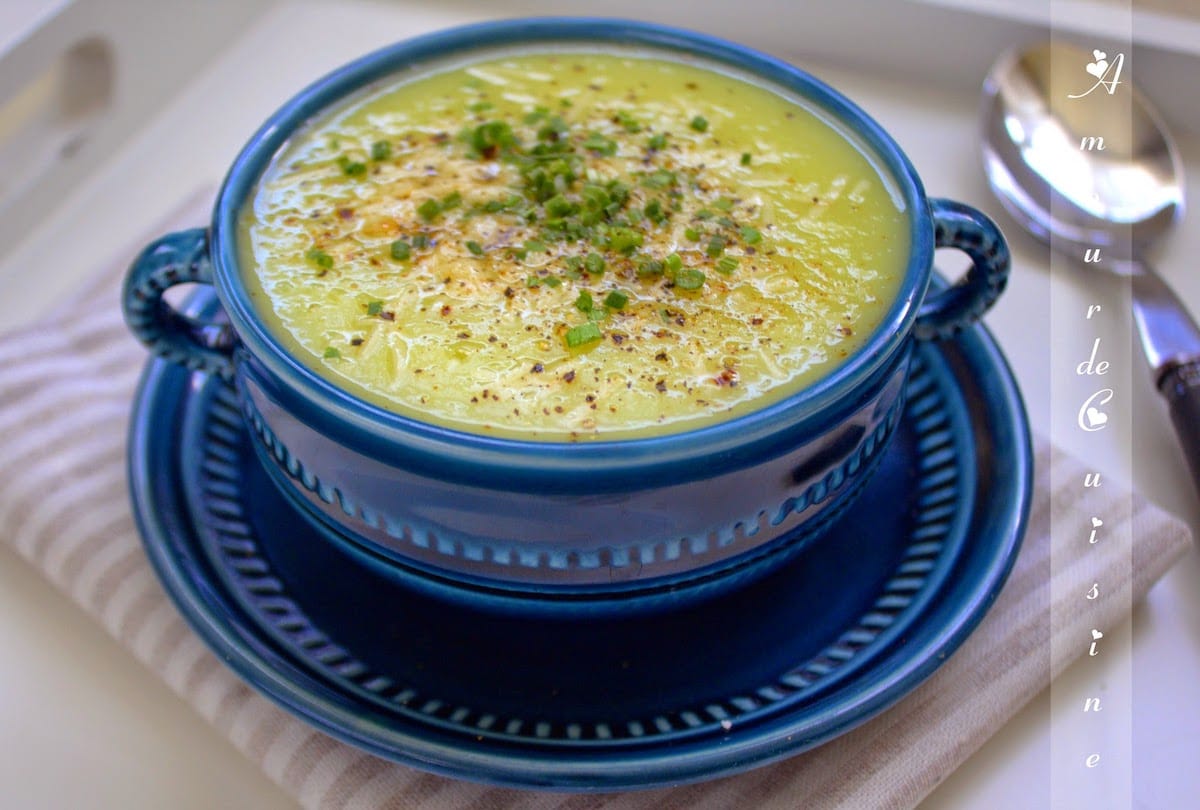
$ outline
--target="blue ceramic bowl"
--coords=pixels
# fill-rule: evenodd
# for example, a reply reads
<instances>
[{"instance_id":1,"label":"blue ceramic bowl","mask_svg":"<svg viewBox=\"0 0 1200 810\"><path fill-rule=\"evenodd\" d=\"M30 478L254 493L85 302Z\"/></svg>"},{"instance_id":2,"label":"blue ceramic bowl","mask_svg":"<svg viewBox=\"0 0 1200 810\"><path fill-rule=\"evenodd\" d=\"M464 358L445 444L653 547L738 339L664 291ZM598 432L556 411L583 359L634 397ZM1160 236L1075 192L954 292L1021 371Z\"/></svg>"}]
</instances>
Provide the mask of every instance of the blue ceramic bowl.
<instances>
[{"instance_id":1,"label":"blue ceramic bowl","mask_svg":"<svg viewBox=\"0 0 1200 810\"><path fill-rule=\"evenodd\" d=\"M737 45L690 32L635 22L577 18L504 21L453 29L394 45L346 65L310 86L268 119L236 158L219 194L210 228L170 234L147 248L131 267L123 294L127 320L134 333L160 357L233 380L261 456L277 484L332 541L359 553L370 554L452 598L549 610L630 609L685 601L735 586L788 559L850 503L879 461L900 413L913 341L948 338L980 317L1004 287L1009 265L1007 247L993 223L972 207L926 197L919 178L895 142L855 105L819 80L785 63ZM253 306L238 265L238 217L272 158L304 122L368 84L427 73L441 64L503 49L572 45L601 50L617 46L701 60L739 72L801 99L844 127L890 176L909 215L910 250L905 278L885 318L859 351L818 383L745 415L692 431L657 437L577 443L528 442L460 432L389 412L352 395L290 354ZM163 302L162 291L183 281L214 284L225 316L206 322L188 320ZM973 266L957 285L929 293L934 247L953 246L969 254Z\"/></svg>"}]
</instances>

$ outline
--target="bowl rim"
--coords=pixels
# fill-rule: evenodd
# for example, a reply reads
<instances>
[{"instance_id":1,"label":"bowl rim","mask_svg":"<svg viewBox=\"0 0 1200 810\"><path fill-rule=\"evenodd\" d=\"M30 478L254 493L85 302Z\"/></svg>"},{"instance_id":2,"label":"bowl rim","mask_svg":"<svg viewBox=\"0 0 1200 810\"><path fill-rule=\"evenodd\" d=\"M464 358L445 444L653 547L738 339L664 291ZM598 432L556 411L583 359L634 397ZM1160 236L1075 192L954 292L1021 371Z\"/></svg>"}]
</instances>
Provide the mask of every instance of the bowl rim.
<instances>
[{"instance_id":1,"label":"bowl rim","mask_svg":"<svg viewBox=\"0 0 1200 810\"><path fill-rule=\"evenodd\" d=\"M300 91L268 118L237 155L218 192L211 225L213 275L218 297L246 351L294 413L329 435L381 450L381 455L451 458L510 469L512 464L544 471L596 473L735 456L748 464L752 446L775 445L785 436L816 435L813 431L835 424L847 401L878 378L907 341L932 275L934 240L929 203L919 176L895 140L857 105L810 73L745 46L701 33L646 22L594 17L538 17L484 22L437 31L383 47L330 72ZM558 441L482 434L425 421L372 404L315 372L292 354L256 314L240 272L237 254L238 217L265 170L299 127L347 96L390 75L423 69L423 64L507 47L556 44L640 47L726 66L804 99L851 131L895 184L907 214L910 252L897 297L866 342L828 375L761 408L698 427L660 435Z\"/></svg>"}]
</instances>

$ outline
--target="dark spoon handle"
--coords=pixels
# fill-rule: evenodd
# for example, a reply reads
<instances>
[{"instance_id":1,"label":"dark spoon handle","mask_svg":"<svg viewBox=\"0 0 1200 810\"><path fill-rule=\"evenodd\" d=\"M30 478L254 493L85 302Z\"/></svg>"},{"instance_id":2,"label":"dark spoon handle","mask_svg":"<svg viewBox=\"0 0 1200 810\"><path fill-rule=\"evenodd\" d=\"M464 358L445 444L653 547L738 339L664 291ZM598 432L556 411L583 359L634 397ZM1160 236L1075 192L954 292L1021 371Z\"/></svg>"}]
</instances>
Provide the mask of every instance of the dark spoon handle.
<instances>
[{"instance_id":1,"label":"dark spoon handle","mask_svg":"<svg viewBox=\"0 0 1200 810\"><path fill-rule=\"evenodd\" d=\"M1171 367L1160 380L1159 389L1168 401L1171 418L1198 491L1200 491L1200 359Z\"/></svg>"}]
</instances>

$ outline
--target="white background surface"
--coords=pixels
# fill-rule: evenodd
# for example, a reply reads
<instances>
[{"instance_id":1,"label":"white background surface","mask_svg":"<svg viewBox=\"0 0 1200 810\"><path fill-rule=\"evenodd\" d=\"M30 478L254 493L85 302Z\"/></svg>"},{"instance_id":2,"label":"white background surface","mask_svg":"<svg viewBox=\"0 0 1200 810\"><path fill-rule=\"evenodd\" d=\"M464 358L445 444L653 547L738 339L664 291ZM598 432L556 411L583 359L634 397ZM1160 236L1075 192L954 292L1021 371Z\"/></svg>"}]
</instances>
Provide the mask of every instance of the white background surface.
<instances>
[{"instance_id":1,"label":"white background surface","mask_svg":"<svg viewBox=\"0 0 1200 810\"><path fill-rule=\"evenodd\" d=\"M1200 512L1160 403L1137 372L1129 379L1134 433L1115 431L1099 443L1058 427L1060 405L1050 399L1055 375L1070 372L1075 345L1047 350L1051 318L1073 318L1093 300L1119 306L1119 288L1054 269L1045 250L1018 232L991 201L977 164L975 119L979 81L1000 47L1037 32L986 17L939 16L927 5L857 2L797 4L781 16L748 13L770 4L691 3L684 18L679 5L618 2L606 3L604 12L682 23L753 44L798 62L858 101L893 134L915 163L931 193L979 204L1006 225L1017 257L1013 281L988 321L1016 369L1035 425L1099 468L1131 479L1151 497L1198 526ZM124 100L142 108L140 121L111 148L98 150L71 190L20 244L0 248L0 322L13 325L48 305L59 292L144 235L145 228L197 189L214 186L239 147L265 116L308 81L366 50L433 28L499 13L501 5L382 3L274 5L248 24L208 23L208 50L195 57L194 74L168 95ZM138 808L289 807L293 803L79 611L6 548L0 548L0 808ZM1127 654L1132 673L1134 807L1191 808L1200 794L1200 690L1200 555L1193 551L1133 610L1130 623L1108 634L1113 654ZM1049 807L1051 780L1084 778L1078 773L1050 773L1050 695L1048 689L929 798L926 808ZM1163 106L1177 124L1195 112L1194 80L1197 61L1175 41L1187 23L1147 30L1147 38L1170 47L1145 56L1146 77L1167 99ZM1195 272L1200 236L1194 215L1165 245L1158 259L1163 274L1200 311L1200 275ZM144 24L136 2L99 3L121 48L136 48ZM16 21L57 4L11 0L0 6L0 31L16 30ZM1189 196L1200 201L1200 137L1193 131L1180 137L1190 174ZM1078 666L1054 685L1057 695L1085 688L1094 674ZM1030 1L1013 5L1025 19L1037 19L1050 4ZM562 13L596 12L595 4L559 2ZM502 8L545 10L546 3L507 3ZM1121 460L1134 447L1134 470Z\"/></svg>"}]
</instances>

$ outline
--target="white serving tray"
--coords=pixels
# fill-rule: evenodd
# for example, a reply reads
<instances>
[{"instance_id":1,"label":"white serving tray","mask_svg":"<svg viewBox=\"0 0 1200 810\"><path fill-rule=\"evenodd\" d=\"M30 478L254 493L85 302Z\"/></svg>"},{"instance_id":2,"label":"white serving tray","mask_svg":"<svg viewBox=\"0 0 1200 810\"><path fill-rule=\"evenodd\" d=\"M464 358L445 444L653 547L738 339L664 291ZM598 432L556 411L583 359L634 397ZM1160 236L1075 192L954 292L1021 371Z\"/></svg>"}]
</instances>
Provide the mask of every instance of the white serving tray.
<instances>
[{"instance_id":1,"label":"white serving tray","mask_svg":"<svg viewBox=\"0 0 1200 810\"><path fill-rule=\"evenodd\" d=\"M988 194L977 160L975 119L979 82L1000 49L1055 33L1091 47L1119 47L1134 34L1131 74L1160 104L1180 136L1192 199L1200 199L1200 109L1194 87L1200 66L1200 19L1187 3L1158 0L1155 9L1131 14L1127 2L882 0L638 2L509 2L273 3L266 0L160 4L130 0L9 0L0 6L0 168L15 162L33 174L28 188L0 207L0 220L11 223L0 242L0 324L14 325L30 319L197 189L213 187L242 143L268 113L313 78L366 50L428 30L483 17L532 13L596 13L668 22L715 33L794 60L854 98L891 131L913 160L931 193L975 203L1008 224ZM0 806L136 808L288 807L292 801L6 548L0 563ZM1102 443L1082 441L1063 423L1046 357L1053 319L1069 317L1098 295L1118 306L1121 293L1054 269L1046 252L1009 225L1017 262L1011 287L988 321L1018 373L1035 426L1099 468L1129 480L1197 527L1200 513L1160 405L1147 384L1136 391L1137 437L1115 431ZM1193 552L1158 585L1124 628L1110 634L1133 672L1134 740L1133 795L1138 807L1190 807L1200 792L1196 730L1200 724L1200 556ZM1077 779L1078 773L1051 772L1049 689L926 800L926 808L1050 807L1051 780ZM84 120L19 115L9 102L75 44L93 35L108 43L115 68L106 108ZM1194 216L1163 246L1158 265L1183 297L1200 311L1199 230ZM1057 695L1086 686L1089 675L1077 667L1054 685Z\"/></svg>"}]
</instances>

